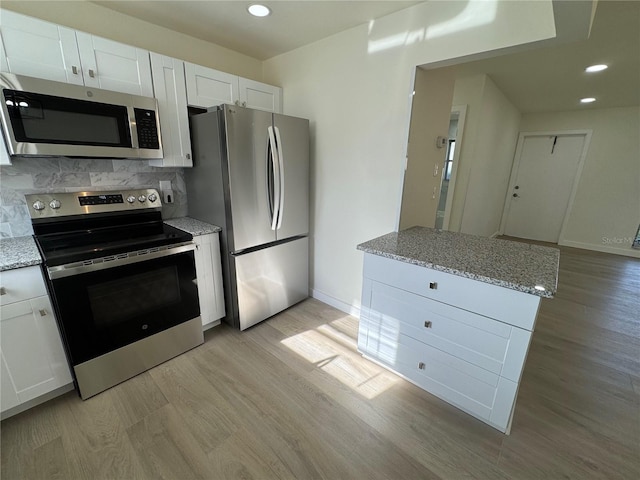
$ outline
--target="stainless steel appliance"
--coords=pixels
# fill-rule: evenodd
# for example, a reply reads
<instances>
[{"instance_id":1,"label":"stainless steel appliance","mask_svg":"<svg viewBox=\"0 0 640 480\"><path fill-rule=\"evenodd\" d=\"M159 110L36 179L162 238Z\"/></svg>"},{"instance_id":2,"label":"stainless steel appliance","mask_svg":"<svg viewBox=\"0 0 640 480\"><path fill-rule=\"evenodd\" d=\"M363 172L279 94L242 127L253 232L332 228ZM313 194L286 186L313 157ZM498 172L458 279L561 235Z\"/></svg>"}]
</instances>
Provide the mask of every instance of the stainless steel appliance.
<instances>
[{"instance_id":1,"label":"stainless steel appliance","mask_svg":"<svg viewBox=\"0 0 640 480\"><path fill-rule=\"evenodd\" d=\"M11 74L2 72L0 76L2 129L10 156L61 156L156 159L163 158L157 102L154 98L133 95Z\"/></svg>"},{"instance_id":2,"label":"stainless steel appliance","mask_svg":"<svg viewBox=\"0 0 640 480\"><path fill-rule=\"evenodd\" d=\"M37 244L44 261L43 268L48 288L67 355L80 396L85 399L203 343L194 257L195 246L190 234L162 223L159 193L153 189L112 192L93 192L34 194L26 196Z\"/></svg>"},{"instance_id":3,"label":"stainless steel appliance","mask_svg":"<svg viewBox=\"0 0 640 480\"><path fill-rule=\"evenodd\" d=\"M227 322L243 330L308 297L309 125L308 120L231 105L224 105L191 117L191 129L194 154L194 167L185 171L190 216L222 227L221 243Z\"/></svg>"}]
</instances>

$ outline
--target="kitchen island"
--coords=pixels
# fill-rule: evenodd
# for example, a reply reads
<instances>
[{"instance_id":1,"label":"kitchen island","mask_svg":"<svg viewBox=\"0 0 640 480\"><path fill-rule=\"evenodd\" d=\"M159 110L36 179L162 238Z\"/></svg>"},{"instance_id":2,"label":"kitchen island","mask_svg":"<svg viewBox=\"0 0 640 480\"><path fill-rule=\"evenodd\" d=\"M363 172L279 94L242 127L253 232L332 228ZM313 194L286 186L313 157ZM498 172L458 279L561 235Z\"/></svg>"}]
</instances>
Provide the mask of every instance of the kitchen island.
<instances>
[{"instance_id":1,"label":"kitchen island","mask_svg":"<svg viewBox=\"0 0 640 480\"><path fill-rule=\"evenodd\" d=\"M556 291L559 259L559 249L419 227L391 233L358 245L358 249L365 251L361 314L357 348L367 357L398 373L413 383L505 433L509 433L518 389L541 299L552 298Z\"/></svg>"}]
</instances>

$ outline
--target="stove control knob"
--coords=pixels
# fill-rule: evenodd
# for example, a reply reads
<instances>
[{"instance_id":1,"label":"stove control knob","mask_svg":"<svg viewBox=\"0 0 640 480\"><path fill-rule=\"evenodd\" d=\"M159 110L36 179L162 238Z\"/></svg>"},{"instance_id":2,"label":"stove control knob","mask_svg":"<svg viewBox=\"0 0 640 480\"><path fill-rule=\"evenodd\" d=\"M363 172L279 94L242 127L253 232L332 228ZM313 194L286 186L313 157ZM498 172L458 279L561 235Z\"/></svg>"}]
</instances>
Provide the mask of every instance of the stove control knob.
<instances>
[{"instance_id":1,"label":"stove control knob","mask_svg":"<svg viewBox=\"0 0 640 480\"><path fill-rule=\"evenodd\" d=\"M44 210L45 209L45 205L42 201L38 200L33 204L33 208L38 211Z\"/></svg>"},{"instance_id":2,"label":"stove control knob","mask_svg":"<svg viewBox=\"0 0 640 480\"><path fill-rule=\"evenodd\" d=\"M144 195L140 195L138 198L139 202L141 202L141 203L146 201L146 196Z\"/></svg>"},{"instance_id":3,"label":"stove control knob","mask_svg":"<svg viewBox=\"0 0 640 480\"><path fill-rule=\"evenodd\" d=\"M126 200L127 200L128 203L134 203L136 199L135 196L131 195L129 196L128 196Z\"/></svg>"},{"instance_id":4,"label":"stove control knob","mask_svg":"<svg viewBox=\"0 0 640 480\"><path fill-rule=\"evenodd\" d=\"M157 195L153 193L152 193L148 196L148 200L153 203L154 202L157 200Z\"/></svg>"},{"instance_id":5,"label":"stove control knob","mask_svg":"<svg viewBox=\"0 0 640 480\"><path fill-rule=\"evenodd\" d=\"M55 210L59 209L61 207L61 203L59 200L55 199L53 199L49 204L50 207Z\"/></svg>"}]
</instances>

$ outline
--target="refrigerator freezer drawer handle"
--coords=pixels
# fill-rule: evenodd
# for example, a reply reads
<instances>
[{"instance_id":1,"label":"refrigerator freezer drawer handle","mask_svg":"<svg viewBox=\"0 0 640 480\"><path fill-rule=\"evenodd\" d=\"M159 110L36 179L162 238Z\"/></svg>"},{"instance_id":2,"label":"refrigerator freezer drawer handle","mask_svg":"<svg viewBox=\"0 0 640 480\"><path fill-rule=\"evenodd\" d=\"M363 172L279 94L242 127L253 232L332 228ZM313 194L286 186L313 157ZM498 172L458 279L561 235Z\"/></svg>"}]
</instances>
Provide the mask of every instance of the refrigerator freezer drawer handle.
<instances>
[{"instance_id":1,"label":"refrigerator freezer drawer handle","mask_svg":"<svg viewBox=\"0 0 640 480\"><path fill-rule=\"evenodd\" d=\"M281 191L280 173L278 157L278 147L275 138L273 126L268 127L269 140L271 147L271 166L273 170L274 186L274 201L273 212L271 222L271 230L276 230L279 214Z\"/></svg>"},{"instance_id":2,"label":"refrigerator freezer drawer handle","mask_svg":"<svg viewBox=\"0 0 640 480\"><path fill-rule=\"evenodd\" d=\"M284 160L283 145L281 140L279 128L276 125L275 131L277 146L278 162L279 166L280 184L280 192L279 201L278 216L277 229L279 230L282 225L282 221L284 210L285 183L284 178Z\"/></svg>"}]
</instances>

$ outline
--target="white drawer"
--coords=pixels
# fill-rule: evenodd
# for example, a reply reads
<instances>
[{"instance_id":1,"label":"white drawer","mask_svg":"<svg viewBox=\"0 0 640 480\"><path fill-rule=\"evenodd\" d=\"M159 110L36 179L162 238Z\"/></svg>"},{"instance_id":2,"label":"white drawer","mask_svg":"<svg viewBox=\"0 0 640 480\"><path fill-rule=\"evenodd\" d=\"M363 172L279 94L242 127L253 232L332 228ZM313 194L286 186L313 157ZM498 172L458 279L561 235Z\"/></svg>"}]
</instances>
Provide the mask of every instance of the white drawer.
<instances>
[{"instance_id":1,"label":"white drawer","mask_svg":"<svg viewBox=\"0 0 640 480\"><path fill-rule=\"evenodd\" d=\"M492 318L528 330L533 330L541 297L467 278L371 254L365 254L364 265L364 277L389 285L435 300Z\"/></svg>"},{"instance_id":2,"label":"white drawer","mask_svg":"<svg viewBox=\"0 0 640 480\"><path fill-rule=\"evenodd\" d=\"M379 339L378 355L371 355L377 360L386 365L418 386L466 412L491 424L503 432L507 431L518 388L516 382L495 375L469 364L438 350L425 345L409 337L400 334L395 343L383 338ZM371 337L368 342L371 346Z\"/></svg>"},{"instance_id":3,"label":"white drawer","mask_svg":"<svg viewBox=\"0 0 640 480\"><path fill-rule=\"evenodd\" d=\"M462 361L443 352L425 345L405 335L399 335L396 342L390 342L384 338L380 338L380 345L377 358L414 382L422 388L448 401L464 408L485 419L489 419L491 412L499 379L499 376ZM391 347L395 344L396 348Z\"/></svg>"},{"instance_id":4,"label":"white drawer","mask_svg":"<svg viewBox=\"0 0 640 480\"><path fill-rule=\"evenodd\" d=\"M0 298L0 305L4 305L37 297L47 295L45 284L41 272L40 266L33 266L0 272L0 287L2 288Z\"/></svg>"},{"instance_id":5,"label":"white drawer","mask_svg":"<svg viewBox=\"0 0 640 480\"><path fill-rule=\"evenodd\" d=\"M531 332L479 315L376 282L371 282L371 292L370 307L365 313L369 336L384 336L392 340L402 334L496 374L504 376L514 381L519 380L531 337Z\"/></svg>"}]
</instances>

